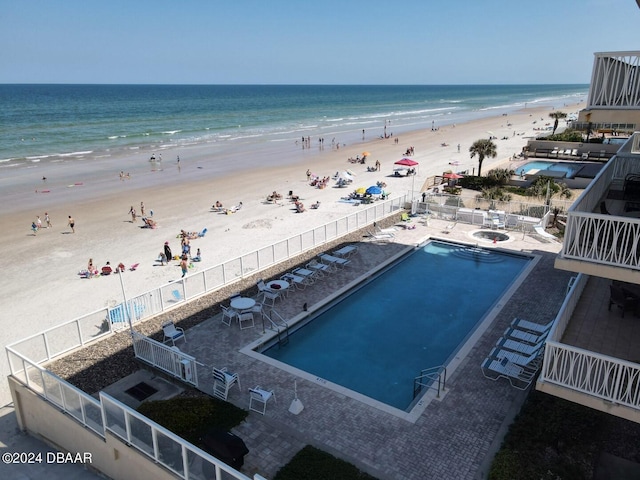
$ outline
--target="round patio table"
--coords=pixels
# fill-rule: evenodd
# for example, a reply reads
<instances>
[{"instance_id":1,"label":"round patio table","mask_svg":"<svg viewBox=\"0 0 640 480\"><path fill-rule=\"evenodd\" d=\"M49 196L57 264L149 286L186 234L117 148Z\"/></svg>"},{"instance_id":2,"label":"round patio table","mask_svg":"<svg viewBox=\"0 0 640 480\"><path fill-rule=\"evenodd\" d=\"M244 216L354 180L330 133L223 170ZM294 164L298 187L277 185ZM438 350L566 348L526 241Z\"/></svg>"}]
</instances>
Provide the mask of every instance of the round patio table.
<instances>
[{"instance_id":1,"label":"round patio table","mask_svg":"<svg viewBox=\"0 0 640 480\"><path fill-rule=\"evenodd\" d=\"M268 281L267 286L268 288L274 291L282 291L286 290L289 286L288 282L284 280L273 280L269 282Z\"/></svg>"},{"instance_id":2,"label":"round patio table","mask_svg":"<svg viewBox=\"0 0 640 480\"><path fill-rule=\"evenodd\" d=\"M256 303L254 299L246 297L238 297L233 299L230 304L232 308L239 311L248 310L255 306Z\"/></svg>"}]
</instances>

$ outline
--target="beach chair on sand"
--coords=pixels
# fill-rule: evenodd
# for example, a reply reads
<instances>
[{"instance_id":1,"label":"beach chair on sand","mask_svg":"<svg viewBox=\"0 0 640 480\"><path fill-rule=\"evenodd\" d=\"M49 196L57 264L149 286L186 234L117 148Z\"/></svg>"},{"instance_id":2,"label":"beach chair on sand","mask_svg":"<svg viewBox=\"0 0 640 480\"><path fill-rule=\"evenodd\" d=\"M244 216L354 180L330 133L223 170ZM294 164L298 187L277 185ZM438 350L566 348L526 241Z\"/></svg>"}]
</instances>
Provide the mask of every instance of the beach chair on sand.
<instances>
[{"instance_id":1,"label":"beach chair on sand","mask_svg":"<svg viewBox=\"0 0 640 480\"><path fill-rule=\"evenodd\" d=\"M198 233L198 237L204 237L206 234L208 230L209 229L205 228L200 232Z\"/></svg>"},{"instance_id":2,"label":"beach chair on sand","mask_svg":"<svg viewBox=\"0 0 640 480\"><path fill-rule=\"evenodd\" d=\"M136 263L136 264L131 265L129 269L131 270L129 271L134 271L138 268L139 264L140 263Z\"/></svg>"}]
</instances>

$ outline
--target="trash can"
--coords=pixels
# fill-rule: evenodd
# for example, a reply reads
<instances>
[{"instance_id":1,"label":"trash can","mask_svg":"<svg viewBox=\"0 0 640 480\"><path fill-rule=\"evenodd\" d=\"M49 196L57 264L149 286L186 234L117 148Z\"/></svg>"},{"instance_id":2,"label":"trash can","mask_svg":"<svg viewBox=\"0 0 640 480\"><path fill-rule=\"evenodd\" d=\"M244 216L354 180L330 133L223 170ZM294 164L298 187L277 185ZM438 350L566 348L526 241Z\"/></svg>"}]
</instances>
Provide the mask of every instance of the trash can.
<instances>
[{"instance_id":1,"label":"trash can","mask_svg":"<svg viewBox=\"0 0 640 480\"><path fill-rule=\"evenodd\" d=\"M244 465L244 457L249 451L242 439L232 433L219 429L212 429L201 438L202 446L203 450L232 467L238 470Z\"/></svg>"}]
</instances>

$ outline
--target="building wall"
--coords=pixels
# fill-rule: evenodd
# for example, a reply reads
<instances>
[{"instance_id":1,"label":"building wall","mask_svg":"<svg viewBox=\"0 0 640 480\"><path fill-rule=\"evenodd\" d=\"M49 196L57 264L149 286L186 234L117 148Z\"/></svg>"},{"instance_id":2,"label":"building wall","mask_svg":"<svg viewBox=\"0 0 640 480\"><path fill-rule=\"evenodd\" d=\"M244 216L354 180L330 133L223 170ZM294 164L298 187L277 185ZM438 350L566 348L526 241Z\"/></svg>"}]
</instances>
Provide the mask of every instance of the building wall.
<instances>
[{"instance_id":1,"label":"building wall","mask_svg":"<svg viewBox=\"0 0 640 480\"><path fill-rule=\"evenodd\" d=\"M20 428L63 452L78 453L91 452L91 462L84 465L89 469L98 471L111 478L122 480L174 480L175 476L150 460L136 449L125 444L118 438L107 432L105 440L84 427L71 417L65 414L17 381L9 375L8 381L16 412L18 423Z\"/></svg>"}]
</instances>

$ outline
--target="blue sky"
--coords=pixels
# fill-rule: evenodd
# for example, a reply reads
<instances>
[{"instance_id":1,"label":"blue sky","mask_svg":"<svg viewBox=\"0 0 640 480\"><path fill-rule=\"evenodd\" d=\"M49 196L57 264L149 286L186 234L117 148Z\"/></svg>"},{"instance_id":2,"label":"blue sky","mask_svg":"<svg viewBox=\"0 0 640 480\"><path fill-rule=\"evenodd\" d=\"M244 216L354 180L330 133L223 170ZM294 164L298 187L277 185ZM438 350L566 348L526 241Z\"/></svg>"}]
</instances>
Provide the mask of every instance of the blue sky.
<instances>
[{"instance_id":1,"label":"blue sky","mask_svg":"<svg viewBox=\"0 0 640 480\"><path fill-rule=\"evenodd\" d=\"M517 0L402 0L390 1L368 0L232 0L172 1L124 0L95 1L87 0L0 0L0 83L92 83L249 84L429 84L590 83L594 52L640 50L640 10L634 0L539 0L528 2Z\"/></svg>"}]
</instances>

